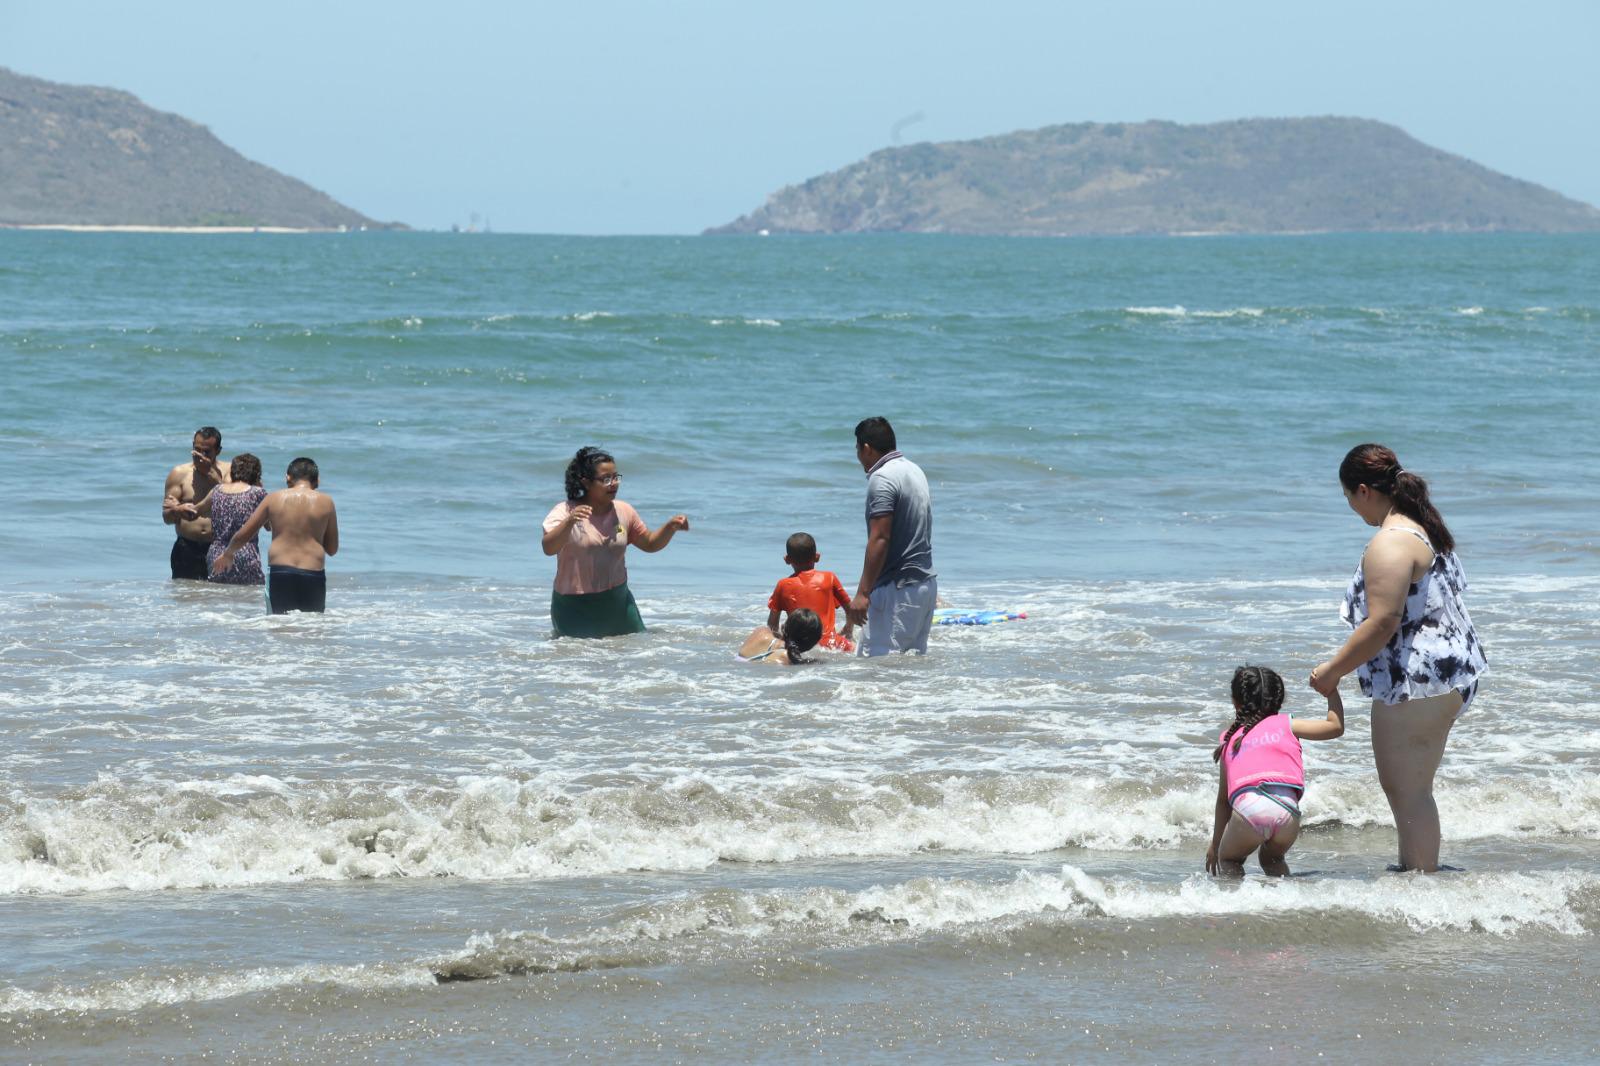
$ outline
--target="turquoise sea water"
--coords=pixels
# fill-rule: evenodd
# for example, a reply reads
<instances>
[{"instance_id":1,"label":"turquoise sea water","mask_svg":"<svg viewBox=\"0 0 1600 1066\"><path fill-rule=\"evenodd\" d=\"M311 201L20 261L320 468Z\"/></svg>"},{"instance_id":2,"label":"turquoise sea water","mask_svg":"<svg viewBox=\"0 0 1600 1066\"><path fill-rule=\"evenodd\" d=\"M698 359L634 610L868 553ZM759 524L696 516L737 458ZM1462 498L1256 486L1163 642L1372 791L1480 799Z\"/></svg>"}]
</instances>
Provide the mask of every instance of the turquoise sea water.
<instances>
[{"instance_id":1,"label":"turquoise sea water","mask_svg":"<svg viewBox=\"0 0 1600 1066\"><path fill-rule=\"evenodd\" d=\"M639 1058L909 1057L1218 1058L1243 1039L1334 1052L1508 1059L1528 1053L1528 1015L1587 1004L1600 954L1600 797L1594 668L1600 657L1599 429L1600 245L1594 238L1394 236L1149 240L571 238L402 234L208 237L0 232L0 490L11 504L0 532L0 928L0 1031L35 1060L115 1046L179 1057L226 1044L242 1057L606 1055ZM1308 751L1307 830L1290 861L1316 876L1235 890L1198 876L1215 782L1204 739L1226 722L1226 677L1246 659L1300 678L1344 637L1335 606L1368 534L1340 496L1335 467L1349 445L1382 440L1428 480L1457 537L1494 676L1452 740L1439 787L1452 875L1429 881L1383 874L1394 844L1353 682L1351 733ZM763 672L728 655L762 619L789 532L807 529L849 586L861 562L863 487L850 428L866 414L886 414L933 484L940 591L954 605L1027 609L1024 623L938 632L927 659ZM325 618L265 618L258 593L169 583L160 485L201 423L263 459L270 487L294 455L313 455L341 513ZM615 642L548 641L549 561L536 540L572 450L593 442L616 453L627 499L653 524L685 511L693 530L629 568L651 632ZM1600 1029L1580 1023L1543 1038L1551 1058L1594 1053ZM1299 1031L1245 1005L1268 994L1313 1002Z\"/></svg>"}]
</instances>

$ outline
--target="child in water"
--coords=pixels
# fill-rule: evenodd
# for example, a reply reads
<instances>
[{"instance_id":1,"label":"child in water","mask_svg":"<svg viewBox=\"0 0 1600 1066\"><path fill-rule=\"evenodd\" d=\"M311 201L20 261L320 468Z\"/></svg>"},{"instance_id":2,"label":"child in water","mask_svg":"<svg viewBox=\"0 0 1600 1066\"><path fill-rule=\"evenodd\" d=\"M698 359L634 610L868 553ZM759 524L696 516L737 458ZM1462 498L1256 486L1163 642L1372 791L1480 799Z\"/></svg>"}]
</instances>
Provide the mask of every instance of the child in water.
<instances>
[{"instance_id":1,"label":"child in water","mask_svg":"<svg viewBox=\"0 0 1600 1066\"><path fill-rule=\"evenodd\" d=\"M822 633L822 622L814 611L802 608L792 612L781 630L777 632L767 626L757 627L744 643L735 657L746 662L762 662L786 665L797 665L815 661L804 657L804 653L817 645Z\"/></svg>"},{"instance_id":2,"label":"child in water","mask_svg":"<svg viewBox=\"0 0 1600 1066\"><path fill-rule=\"evenodd\" d=\"M1272 877L1290 874L1284 857L1298 836L1300 825L1299 801L1305 786L1300 740L1332 740L1344 733L1344 707L1337 689L1327 697L1327 718L1294 720L1280 712L1285 698L1284 682L1276 672L1261 666L1243 666L1235 670L1230 688L1236 718L1222 735L1213 755L1221 770L1212 841L1206 855L1207 873L1243 877L1243 861L1259 848L1262 871Z\"/></svg>"},{"instance_id":3,"label":"child in water","mask_svg":"<svg viewBox=\"0 0 1600 1066\"><path fill-rule=\"evenodd\" d=\"M851 639L852 625L847 619L842 635L835 632L835 608L849 608L850 598L834 572L816 570L815 566L820 558L814 539L810 534L798 532L788 537L784 559L793 569L793 574L779 581L769 599L768 629L777 632L781 615L805 608L815 613L822 622L821 647L847 652L854 652L855 646Z\"/></svg>"}]
</instances>

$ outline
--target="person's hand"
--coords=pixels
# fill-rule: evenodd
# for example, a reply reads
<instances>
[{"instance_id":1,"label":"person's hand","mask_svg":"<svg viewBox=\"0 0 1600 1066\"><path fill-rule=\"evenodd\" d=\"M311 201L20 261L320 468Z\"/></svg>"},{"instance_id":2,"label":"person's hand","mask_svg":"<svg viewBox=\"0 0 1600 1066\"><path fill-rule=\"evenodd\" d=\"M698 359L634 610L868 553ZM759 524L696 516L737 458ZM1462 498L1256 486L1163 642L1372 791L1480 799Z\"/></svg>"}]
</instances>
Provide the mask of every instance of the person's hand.
<instances>
[{"instance_id":1,"label":"person's hand","mask_svg":"<svg viewBox=\"0 0 1600 1066\"><path fill-rule=\"evenodd\" d=\"M184 520L194 520L198 518L199 514L197 506L193 503L180 503L173 505L172 511Z\"/></svg>"},{"instance_id":2,"label":"person's hand","mask_svg":"<svg viewBox=\"0 0 1600 1066\"><path fill-rule=\"evenodd\" d=\"M232 564L234 557L234 552L230 549L225 549L212 564L211 573L219 575L229 568Z\"/></svg>"},{"instance_id":3,"label":"person's hand","mask_svg":"<svg viewBox=\"0 0 1600 1066\"><path fill-rule=\"evenodd\" d=\"M691 527L688 518L682 514L677 514L665 522L666 527L674 531L687 531Z\"/></svg>"},{"instance_id":4,"label":"person's hand","mask_svg":"<svg viewBox=\"0 0 1600 1066\"><path fill-rule=\"evenodd\" d=\"M573 507L569 510L568 517L568 522L570 526L590 519L593 513L593 508L589 505L581 504Z\"/></svg>"},{"instance_id":5,"label":"person's hand","mask_svg":"<svg viewBox=\"0 0 1600 1066\"><path fill-rule=\"evenodd\" d=\"M1333 674L1329 662L1324 662L1313 669L1308 680L1309 685L1322 696L1329 697L1337 691L1340 678Z\"/></svg>"},{"instance_id":6,"label":"person's hand","mask_svg":"<svg viewBox=\"0 0 1600 1066\"><path fill-rule=\"evenodd\" d=\"M1216 875L1219 869L1218 848L1217 844L1213 844L1207 849L1205 860L1205 866L1207 874Z\"/></svg>"},{"instance_id":7,"label":"person's hand","mask_svg":"<svg viewBox=\"0 0 1600 1066\"><path fill-rule=\"evenodd\" d=\"M191 450L195 471L216 480L220 478L220 470L217 460L198 451Z\"/></svg>"},{"instance_id":8,"label":"person's hand","mask_svg":"<svg viewBox=\"0 0 1600 1066\"><path fill-rule=\"evenodd\" d=\"M869 596L857 592L846 609L847 618L852 625L866 625L870 601Z\"/></svg>"}]
</instances>

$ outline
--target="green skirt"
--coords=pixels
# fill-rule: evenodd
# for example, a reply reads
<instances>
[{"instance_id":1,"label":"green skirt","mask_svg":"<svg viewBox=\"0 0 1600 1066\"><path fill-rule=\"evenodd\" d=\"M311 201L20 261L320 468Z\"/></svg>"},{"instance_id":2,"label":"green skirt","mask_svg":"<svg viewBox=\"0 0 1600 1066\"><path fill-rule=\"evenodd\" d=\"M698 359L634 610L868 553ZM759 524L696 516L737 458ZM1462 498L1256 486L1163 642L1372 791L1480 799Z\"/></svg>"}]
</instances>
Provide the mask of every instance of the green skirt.
<instances>
[{"instance_id":1,"label":"green skirt","mask_svg":"<svg viewBox=\"0 0 1600 1066\"><path fill-rule=\"evenodd\" d=\"M556 637L595 638L643 632L645 627L634 599L627 585L623 584L598 593L570 595L552 592L551 617Z\"/></svg>"}]
</instances>

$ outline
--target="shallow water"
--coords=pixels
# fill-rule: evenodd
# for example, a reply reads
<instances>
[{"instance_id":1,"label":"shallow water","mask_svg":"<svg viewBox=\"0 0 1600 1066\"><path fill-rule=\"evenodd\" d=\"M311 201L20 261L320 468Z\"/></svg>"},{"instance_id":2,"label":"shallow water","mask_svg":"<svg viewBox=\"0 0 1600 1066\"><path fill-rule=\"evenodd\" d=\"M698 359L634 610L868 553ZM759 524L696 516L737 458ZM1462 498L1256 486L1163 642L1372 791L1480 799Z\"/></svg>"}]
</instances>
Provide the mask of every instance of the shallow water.
<instances>
[{"instance_id":1,"label":"shallow water","mask_svg":"<svg viewBox=\"0 0 1600 1066\"><path fill-rule=\"evenodd\" d=\"M0 1039L32 1062L110 1053L257 1060L368 1057L864 1058L1212 1060L1244 1049L1496 1062L1593 1057L1600 1029L1586 1021L1600 957L1600 795L1593 665L1600 657L1600 511L1586 488L1600 445L1592 420L1600 242L1565 238L1337 237L1187 241L599 239L377 235L211 238L0 233L0 355L6 362L0 604L0 944ZM1348 736L1308 748L1305 826L1289 883L1217 884L1201 875L1229 672L1246 659L1283 670L1296 713L1318 713L1298 679L1343 639L1336 604L1368 533L1339 496L1334 467L1348 445L1376 437L1429 479L1460 544L1493 674L1451 740L1438 791L1452 875L1387 875L1395 844L1353 682ZM729 653L763 616L788 532L805 527L848 585L860 564L862 487L849 429L866 413L887 413L934 486L940 591L952 604L1025 609L1024 622L937 630L928 658L775 670L736 664ZM316 457L342 514L326 617L265 617L256 591L168 583L159 481L203 422L275 471L301 452ZM572 449L606 444L648 522L685 510L695 526L662 553L629 562L649 633L600 643L548 640L549 564L534 539Z\"/></svg>"}]
</instances>

